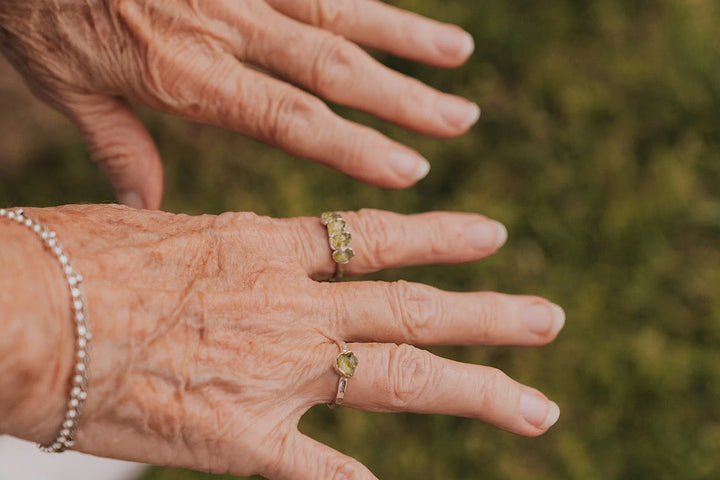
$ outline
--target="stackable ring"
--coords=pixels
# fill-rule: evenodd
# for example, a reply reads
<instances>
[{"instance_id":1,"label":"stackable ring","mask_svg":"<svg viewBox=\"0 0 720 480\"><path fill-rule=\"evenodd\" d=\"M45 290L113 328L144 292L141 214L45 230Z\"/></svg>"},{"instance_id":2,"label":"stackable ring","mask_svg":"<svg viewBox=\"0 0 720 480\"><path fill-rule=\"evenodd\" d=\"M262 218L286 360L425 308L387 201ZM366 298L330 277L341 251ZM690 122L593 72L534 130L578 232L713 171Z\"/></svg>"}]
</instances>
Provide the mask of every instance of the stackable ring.
<instances>
[{"instance_id":1,"label":"stackable ring","mask_svg":"<svg viewBox=\"0 0 720 480\"><path fill-rule=\"evenodd\" d=\"M344 267L355 255L354 250L350 247L351 235L347 229L347 224L339 213L329 211L322 213L320 219L327 229L332 258L336 265L336 272L330 281L337 281L343 278L344 272Z\"/></svg>"},{"instance_id":2,"label":"stackable ring","mask_svg":"<svg viewBox=\"0 0 720 480\"><path fill-rule=\"evenodd\" d=\"M340 377L338 381L337 391L334 402L329 405L331 407L342 405L349 380L354 374L357 366L359 362L354 353L348 349L346 344L342 341L339 345L341 351L336 358L334 364L334 368Z\"/></svg>"}]
</instances>

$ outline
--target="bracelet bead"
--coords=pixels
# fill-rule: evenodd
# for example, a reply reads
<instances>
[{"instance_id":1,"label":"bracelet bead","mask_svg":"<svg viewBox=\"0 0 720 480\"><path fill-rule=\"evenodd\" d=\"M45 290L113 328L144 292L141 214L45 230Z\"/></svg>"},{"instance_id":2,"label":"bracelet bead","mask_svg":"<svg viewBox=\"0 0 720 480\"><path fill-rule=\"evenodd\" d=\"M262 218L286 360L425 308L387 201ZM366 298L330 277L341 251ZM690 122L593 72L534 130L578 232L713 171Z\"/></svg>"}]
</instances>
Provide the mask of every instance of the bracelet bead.
<instances>
[{"instance_id":1,"label":"bracelet bead","mask_svg":"<svg viewBox=\"0 0 720 480\"><path fill-rule=\"evenodd\" d=\"M1 208L0 216L23 225L40 237L46 249L53 253L59 262L69 288L71 302L75 324L76 342L76 360L73 370L72 385L64 418L55 440L47 444L38 444L39 449L48 453L57 453L65 451L73 446L76 431L84 403L87 398L88 371L89 361L89 347L91 336L88 320L87 309L87 303L82 283L83 278L72 264L69 256L64 250L55 233L39 221L26 215L22 209L7 209Z\"/></svg>"}]
</instances>

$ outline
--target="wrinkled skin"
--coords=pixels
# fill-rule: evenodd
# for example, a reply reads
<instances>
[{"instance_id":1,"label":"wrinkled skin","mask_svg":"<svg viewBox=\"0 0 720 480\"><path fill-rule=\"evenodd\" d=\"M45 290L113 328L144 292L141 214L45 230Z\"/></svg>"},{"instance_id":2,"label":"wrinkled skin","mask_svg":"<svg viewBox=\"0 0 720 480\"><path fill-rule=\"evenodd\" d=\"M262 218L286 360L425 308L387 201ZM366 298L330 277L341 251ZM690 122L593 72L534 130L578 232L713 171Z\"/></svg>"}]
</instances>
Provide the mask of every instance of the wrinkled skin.
<instances>
[{"instance_id":1,"label":"wrinkled skin","mask_svg":"<svg viewBox=\"0 0 720 480\"><path fill-rule=\"evenodd\" d=\"M72 206L25 211L53 228L84 278L93 337L88 400L76 438L76 449L98 455L242 476L258 473L272 479L375 479L363 465L297 432L298 419L313 405L333 402L339 378L331 366L344 340L361 362L348 387L345 406L371 411L405 411L449 414L476 418L528 437L542 434L557 418L557 407L538 391L515 382L496 369L445 360L410 345L473 344L543 345L554 339L564 322L562 310L541 298L490 293L452 293L409 282L318 282L334 274L325 229L317 218L271 219L249 214L192 217L135 210L117 206ZM73 335L66 288L55 262L20 225L7 225L5 241L13 258L33 259L21 269L37 275L30 290L23 282L16 290L30 299L45 298L58 317L40 316L49 334L13 339L13 327L6 330L19 355L36 355L35 371L26 367L24 378L38 378L34 393L3 384L5 392L26 392L6 419L0 415L0 431L44 443L54 438L64 410L73 357ZM348 265L348 276L390 267L422 263L456 263L477 260L494 252L506 239L500 224L474 214L436 213L406 216L371 210L344 213L357 255ZM8 305L23 304L16 297Z\"/></svg>"},{"instance_id":2,"label":"wrinkled skin","mask_svg":"<svg viewBox=\"0 0 720 480\"><path fill-rule=\"evenodd\" d=\"M466 131L479 118L479 107L465 99L442 93L380 65L354 42L441 67L455 67L464 62L473 50L472 38L458 27L437 22L370 0L0 0L0 47L39 97L70 117L80 128L91 153L124 203L136 207L159 208L162 196L162 164L154 143L127 102L138 102L169 113L245 133L296 155L326 164L366 182L392 188L409 187L429 172L429 163L416 152L368 128L339 118L318 97L364 110L414 130L440 137L453 137ZM305 90L249 67L260 67Z\"/></svg>"}]
</instances>

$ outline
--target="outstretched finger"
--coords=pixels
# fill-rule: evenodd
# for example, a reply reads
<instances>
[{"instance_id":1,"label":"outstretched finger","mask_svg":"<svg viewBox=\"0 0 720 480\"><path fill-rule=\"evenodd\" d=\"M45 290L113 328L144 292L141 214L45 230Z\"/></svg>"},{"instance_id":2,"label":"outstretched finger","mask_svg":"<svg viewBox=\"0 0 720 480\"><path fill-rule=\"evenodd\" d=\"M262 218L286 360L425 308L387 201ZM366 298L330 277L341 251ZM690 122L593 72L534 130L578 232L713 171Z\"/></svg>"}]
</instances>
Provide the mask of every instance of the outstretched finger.
<instances>
[{"instance_id":1,"label":"outstretched finger","mask_svg":"<svg viewBox=\"0 0 720 480\"><path fill-rule=\"evenodd\" d=\"M310 90L331 101L366 111L385 119L426 134L441 137L454 137L467 131L480 118L479 106L463 98L438 91L413 78L401 74L383 65L353 43L339 36L290 19L276 13L276 30L256 42L240 42L243 58L279 74L283 77Z\"/></svg>"},{"instance_id":2,"label":"outstretched finger","mask_svg":"<svg viewBox=\"0 0 720 480\"><path fill-rule=\"evenodd\" d=\"M299 2L295 0L267 0L278 11L301 21L334 32L363 45L385 51L403 57L440 67L455 67L466 61L474 49L474 42L469 34L457 26L435 21L374 0L312 0Z\"/></svg>"},{"instance_id":3,"label":"outstretched finger","mask_svg":"<svg viewBox=\"0 0 720 480\"><path fill-rule=\"evenodd\" d=\"M366 467L356 460L341 453L296 431L283 441L283 449L281 458L276 462L270 472L264 472L268 477L280 480L308 480L327 479L338 480L342 479L365 480L378 480Z\"/></svg>"},{"instance_id":4,"label":"outstretched finger","mask_svg":"<svg viewBox=\"0 0 720 480\"><path fill-rule=\"evenodd\" d=\"M156 98L142 99L158 108L187 118L244 133L283 149L292 154L322 163L368 183L390 188L406 188L426 176L430 168L429 163L416 152L367 127L345 120L334 113L319 99L291 85L254 70L245 67L229 54L222 53L216 56L197 58L195 62L187 65L172 58L173 69L181 71L184 82L181 92L172 92L172 97L197 97L195 101L164 103Z\"/></svg>"},{"instance_id":5,"label":"outstretched finger","mask_svg":"<svg viewBox=\"0 0 720 480\"><path fill-rule=\"evenodd\" d=\"M431 414L444 414L474 418L515 433L527 436L536 436L542 434L556 422L560 414L558 406L536 390L516 382L497 369L451 361L408 345L380 344L352 344L347 347L356 355L358 362L353 375L348 383L343 405L368 411L398 411ZM335 398L339 375L329 367L322 379L322 395L316 399L317 403L331 403ZM329 365L338 354L337 345L328 345L326 357Z\"/></svg>"},{"instance_id":6,"label":"outstretched finger","mask_svg":"<svg viewBox=\"0 0 720 480\"><path fill-rule=\"evenodd\" d=\"M328 303L326 310L331 313L328 319L334 335L347 341L408 343L415 345L510 345L537 346L546 344L555 339L565 322L565 314L562 308L542 298L531 296L517 296L488 292L447 292L423 284L400 281L394 283L372 282L327 283L318 285L325 291L323 297Z\"/></svg>"},{"instance_id":7,"label":"outstretched finger","mask_svg":"<svg viewBox=\"0 0 720 480\"><path fill-rule=\"evenodd\" d=\"M454 212L436 212L408 215L370 209L364 209L356 212L340 212L347 232L351 235L350 245L355 255L344 268L347 275L358 275L378 271L386 268L430 264L453 264L473 261L488 257L506 242L508 232L503 225L480 215ZM292 248L298 252L299 259L311 277L320 280L329 278L335 274L336 265L331 256L327 229L321 222L318 216L281 220L285 226L295 232Z\"/></svg>"},{"instance_id":8,"label":"outstretched finger","mask_svg":"<svg viewBox=\"0 0 720 480\"><path fill-rule=\"evenodd\" d=\"M90 154L112 185L120 202L135 208L160 209L163 191L163 169L161 159L154 143L148 132L130 105L122 99L99 95L84 95L70 98L64 108L80 129Z\"/></svg>"}]
</instances>

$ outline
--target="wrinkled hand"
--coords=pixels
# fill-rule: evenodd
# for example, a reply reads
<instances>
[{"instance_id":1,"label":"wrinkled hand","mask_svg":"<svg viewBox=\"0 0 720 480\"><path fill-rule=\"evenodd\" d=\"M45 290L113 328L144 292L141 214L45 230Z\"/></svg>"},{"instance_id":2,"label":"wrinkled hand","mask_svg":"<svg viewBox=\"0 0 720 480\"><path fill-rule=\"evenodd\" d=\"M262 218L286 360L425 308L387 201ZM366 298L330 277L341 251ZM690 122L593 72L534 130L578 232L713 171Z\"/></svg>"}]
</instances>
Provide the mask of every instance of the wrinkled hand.
<instances>
[{"instance_id":1,"label":"wrinkled hand","mask_svg":"<svg viewBox=\"0 0 720 480\"><path fill-rule=\"evenodd\" d=\"M137 207L158 208L162 197L162 164L152 140L126 100L135 101L169 113L245 133L296 155L323 163L366 182L393 188L408 187L427 174L430 165L416 152L371 129L336 116L318 97L246 65L264 69L328 100L360 109L421 132L441 137L458 136L474 124L481 113L475 104L456 96L444 94L381 65L353 42L437 66L450 67L462 64L474 50L471 36L456 26L442 24L372 0L180 0L63 0L4 0L0 2L0 46L37 95L70 117L80 128L93 158L98 161L122 201Z\"/></svg>"},{"instance_id":2,"label":"wrinkled hand","mask_svg":"<svg viewBox=\"0 0 720 480\"><path fill-rule=\"evenodd\" d=\"M76 439L76 448L92 454L243 476L258 473L272 479L373 479L373 475L359 463L299 433L298 420L312 406L333 401L339 378L331 366L339 351L337 342L347 341L360 362L349 385L344 405L370 411L403 411L457 415L479 419L524 436L540 435L558 419L558 407L536 390L513 381L497 369L445 360L411 345L545 344L554 339L564 322L563 310L541 298L490 293L449 293L422 284L373 282L319 283L334 273L326 232L318 218L272 219L246 214L193 217L134 210L118 206L88 206L26 211L55 229L85 279L93 337L88 398ZM357 255L348 265L348 275L419 263L455 263L477 260L494 252L505 240L505 230L497 223L473 214L437 213L405 216L379 211L344 212ZM27 420L26 431L39 421L45 426L23 436L42 441L51 440L63 414L73 357L73 336L63 281L57 271L57 312L67 312L65 335L47 340L57 365L41 367L51 391L23 410L38 416ZM53 274L53 259L47 258L48 275Z\"/></svg>"}]
</instances>

